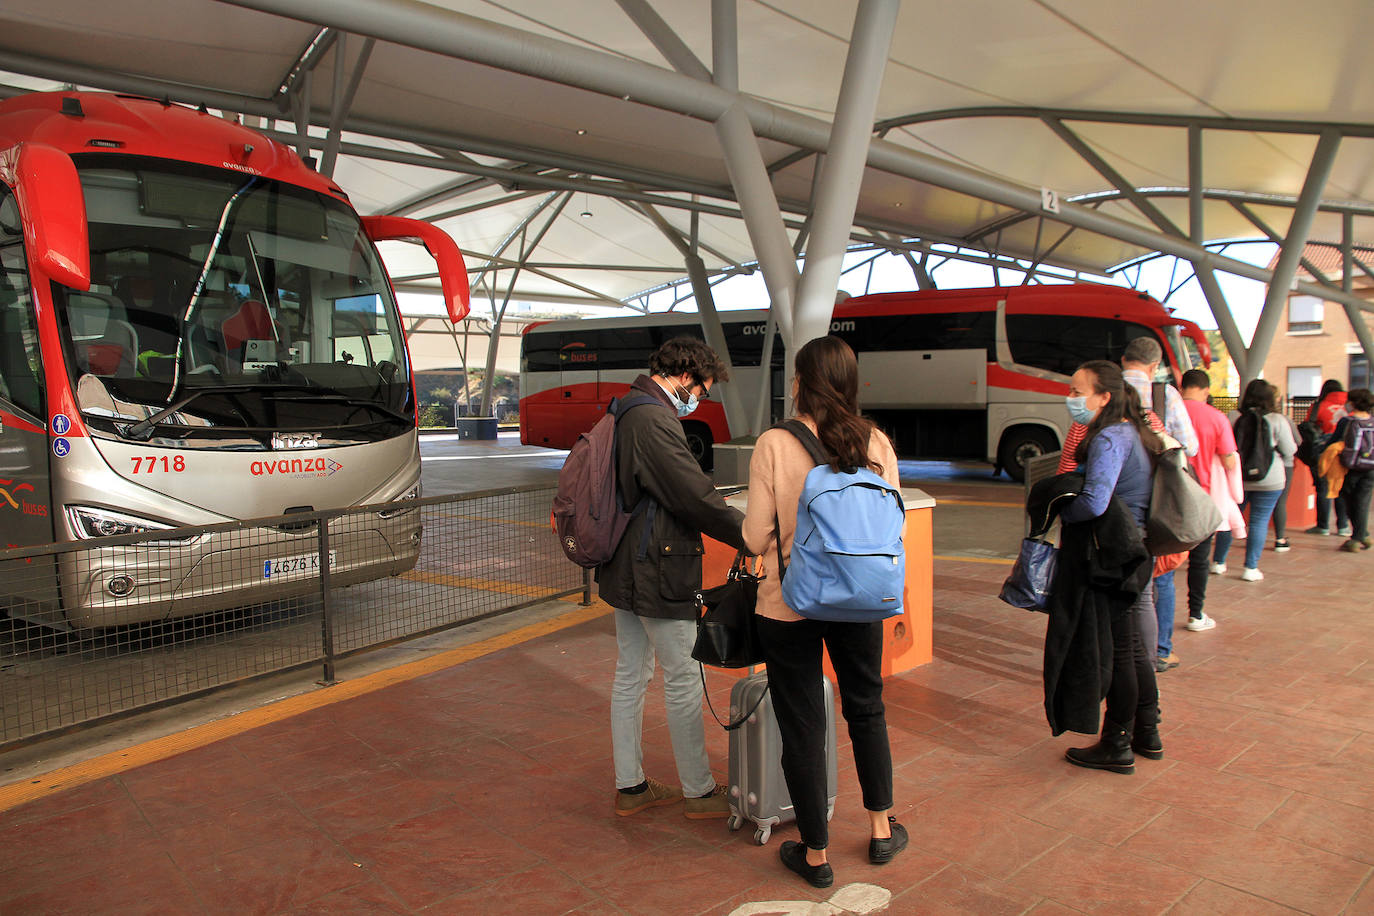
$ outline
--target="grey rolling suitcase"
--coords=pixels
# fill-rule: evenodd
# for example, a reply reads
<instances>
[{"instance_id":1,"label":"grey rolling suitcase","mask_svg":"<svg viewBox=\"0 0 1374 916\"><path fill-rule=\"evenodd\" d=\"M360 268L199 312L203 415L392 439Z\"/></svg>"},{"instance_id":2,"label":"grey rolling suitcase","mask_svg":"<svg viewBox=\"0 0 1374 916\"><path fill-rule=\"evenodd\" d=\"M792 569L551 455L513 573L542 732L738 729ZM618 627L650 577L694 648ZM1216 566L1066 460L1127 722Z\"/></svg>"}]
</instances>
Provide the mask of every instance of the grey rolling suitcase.
<instances>
[{"instance_id":1,"label":"grey rolling suitcase","mask_svg":"<svg viewBox=\"0 0 1374 916\"><path fill-rule=\"evenodd\" d=\"M733 831L740 829L747 819L756 826L754 838L756 845L766 845L775 826L795 820L795 814L781 766L782 743L770 696L760 697L768 683L766 670L741 679L731 688L730 721L736 721L750 710L754 710L743 724L729 734L729 792L731 813L727 826ZM836 735L833 686L823 675L826 716L826 733L828 789L827 820L833 815L837 792Z\"/></svg>"}]
</instances>

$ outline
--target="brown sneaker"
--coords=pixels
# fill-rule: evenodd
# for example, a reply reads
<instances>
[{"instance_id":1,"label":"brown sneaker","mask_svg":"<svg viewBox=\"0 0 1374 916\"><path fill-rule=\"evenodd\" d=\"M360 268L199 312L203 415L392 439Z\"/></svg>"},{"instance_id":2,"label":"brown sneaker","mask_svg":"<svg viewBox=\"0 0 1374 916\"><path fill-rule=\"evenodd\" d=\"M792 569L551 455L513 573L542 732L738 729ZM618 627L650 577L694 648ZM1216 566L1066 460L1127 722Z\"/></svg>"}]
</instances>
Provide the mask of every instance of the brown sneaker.
<instances>
[{"instance_id":1,"label":"brown sneaker","mask_svg":"<svg viewBox=\"0 0 1374 916\"><path fill-rule=\"evenodd\" d=\"M667 786L650 777L645 779L648 785L646 790L637 794L633 794L617 790L614 808L615 813L620 816L628 816L649 808L673 804L683 799L682 793L679 788Z\"/></svg>"},{"instance_id":2,"label":"brown sneaker","mask_svg":"<svg viewBox=\"0 0 1374 916\"><path fill-rule=\"evenodd\" d=\"M704 819L726 817L731 814L728 796L728 791L726 787L718 784L709 795L701 798L685 798L685 817L689 819Z\"/></svg>"}]
</instances>

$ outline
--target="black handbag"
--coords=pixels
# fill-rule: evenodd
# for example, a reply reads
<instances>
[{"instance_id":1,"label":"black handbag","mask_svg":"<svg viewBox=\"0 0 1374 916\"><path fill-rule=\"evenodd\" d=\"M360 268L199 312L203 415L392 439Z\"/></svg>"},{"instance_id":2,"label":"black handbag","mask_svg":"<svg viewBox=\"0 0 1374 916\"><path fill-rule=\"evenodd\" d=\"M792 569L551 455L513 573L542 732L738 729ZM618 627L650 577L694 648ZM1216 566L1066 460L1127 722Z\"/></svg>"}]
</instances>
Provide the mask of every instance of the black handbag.
<instances>
[{"instance_id":1,"label":"black handbag","mask_svg":"<svg viewBox=\"0 0 1374 916\"><path fill-rule=\"evenodd\" d=\"M704 664L722 668L741 668L763 663L764 659L755 614L759 577L750 570L742 551L737 554L724 584L697 592L696 603L698 609L697 636L691 657Z\"/></svg>"},{"instance_id":2,"label":"black handbag","mask_svg":"<svg viewBox=\"0 0 1374 916\"><path fill-rule=\"evenodd\" d=\"M1020 551L1010 574L1002 586L999 598L1012 606L1033 611L1047 611L1057 563L1057 547L1047 541L1033 537L1023 538Z\"/></svg>"}]
</instances>

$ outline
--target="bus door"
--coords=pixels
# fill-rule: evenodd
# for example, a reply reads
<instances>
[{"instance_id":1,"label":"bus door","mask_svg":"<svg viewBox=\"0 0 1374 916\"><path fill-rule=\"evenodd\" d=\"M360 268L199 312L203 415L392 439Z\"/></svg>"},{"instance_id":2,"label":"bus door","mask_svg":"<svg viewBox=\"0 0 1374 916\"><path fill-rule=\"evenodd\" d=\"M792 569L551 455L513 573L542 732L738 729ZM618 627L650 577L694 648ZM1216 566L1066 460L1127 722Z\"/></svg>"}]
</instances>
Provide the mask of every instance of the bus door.
<instances>
[{"instance_id":1,"label":"bus door","mask_svg":"<svg viewBox=\"0 0 1374 916\"><path fill-rule=\"evenodd\" d=\"M49 443L38 333L23 245L22 228L14 195L0 182L0 548L48 544L54 541L49 463ZM58 612L55 567L51 558L29 560L23 570L6 570L0 602L15 617L42 619L48 611ZM54 432L71 421L67 417L55 418ZM65 442L60 436L52 440L52 449L62 449Z\"/></svg>"}]
</instances>

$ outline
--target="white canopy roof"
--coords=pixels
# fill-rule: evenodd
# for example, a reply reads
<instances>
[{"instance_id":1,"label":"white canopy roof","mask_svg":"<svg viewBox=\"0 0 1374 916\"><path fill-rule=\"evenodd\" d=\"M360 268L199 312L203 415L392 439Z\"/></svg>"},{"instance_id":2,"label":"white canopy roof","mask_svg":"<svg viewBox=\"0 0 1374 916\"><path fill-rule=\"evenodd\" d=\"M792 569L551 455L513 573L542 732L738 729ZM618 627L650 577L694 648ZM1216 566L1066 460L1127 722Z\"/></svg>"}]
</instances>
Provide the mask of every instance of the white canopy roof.
<instances>
[{"instance_id":1,"label":"white canopy roof","mask_svg":"<svg viewBox=\"0 0 1374 916\"><path fill-rule=\"evenodd\" d=\"M408 0L7 0L0 8L0 83L10 92L68 84L160 95L239 113L287 136L308 119L317 158L333 125L343 146L334 175L363 212L398 212L435 221L455 237L473 270L495 264L478 288L519 299L611 304L685 274L682 247L694 238L710 272L737 270L755 259L708 112L725 90L677 72L629 12L645 13L646 0L450 0L429 4ZM1353 242L1374 243L1374 57L1366 52L1374 8L1367 0L1105 3L1087 0L972 0L944 4L907 0L897 21L878 104L878 132L859 200L853 238L916 247L947 242L1099 274L1152 251L1162 225L1190 235L1190 129L1202 188L1201 240L1285 234L1323 129L1339 142L1311 238L1340 242L1344 212L1352 213ZM817 130L832 123L857 5L853 0L742 0L714 4L737 12L739 83L793 239L802 230L812 189ZM713 42L711 8L704 0L651 0L666 29L709 71L730 45ZM1030 204L1043 187L1087 209L1077 229ZM392 270L423 286L432 266L422 254L390 250ZM1152 189L1144 213L1129 197L1138 188Z\"/></svg>"}]
</instances>

